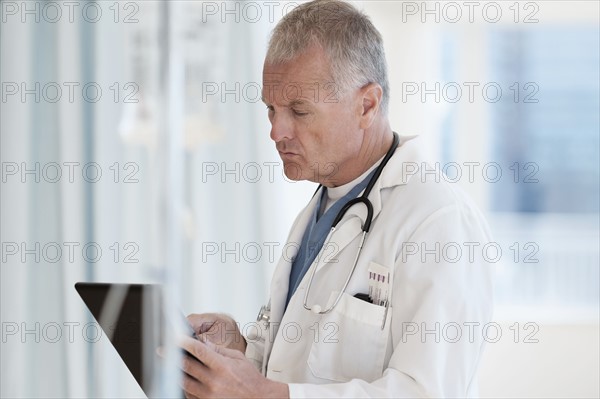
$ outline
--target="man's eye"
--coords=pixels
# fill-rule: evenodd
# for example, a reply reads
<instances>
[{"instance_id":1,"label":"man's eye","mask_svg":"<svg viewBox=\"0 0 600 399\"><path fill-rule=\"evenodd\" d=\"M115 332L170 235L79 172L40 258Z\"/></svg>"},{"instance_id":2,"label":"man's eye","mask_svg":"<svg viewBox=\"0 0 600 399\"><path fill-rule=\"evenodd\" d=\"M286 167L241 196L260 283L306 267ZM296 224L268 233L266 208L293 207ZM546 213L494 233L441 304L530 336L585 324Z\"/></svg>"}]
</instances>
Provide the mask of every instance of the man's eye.
<instances>
[{"instance_id":1,"label":"man's eye","mask_svg":"<svg viewBox=\"0 0 600 399\"><path fill-rule=\"evenodd\" d=\"M308 114L308 113L295 110L292 110L295 115L298 116L304 116Z\"/></svg>"}]
</instances>

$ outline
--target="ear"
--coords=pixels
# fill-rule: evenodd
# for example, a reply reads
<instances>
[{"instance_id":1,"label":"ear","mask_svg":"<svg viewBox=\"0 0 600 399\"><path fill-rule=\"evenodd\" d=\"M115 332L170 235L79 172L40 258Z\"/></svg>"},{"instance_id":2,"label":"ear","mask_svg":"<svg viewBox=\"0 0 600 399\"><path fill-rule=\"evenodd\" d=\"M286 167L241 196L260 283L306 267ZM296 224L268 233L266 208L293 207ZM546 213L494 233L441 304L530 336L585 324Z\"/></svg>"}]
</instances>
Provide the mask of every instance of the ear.
<instances>
[{"instance_id":1,"label":"ear","mask_svg":"<svg viewBox=\"0 0 600 399\"><path fill-rule=\"evenodd\" d=\"M383 95L383 91L380 85L376 83L370 83L360 88L360 95L362 99L362 111L360 117L360 129L368 129L372 124L379 112Z\"/></svg>"}]
</instances>

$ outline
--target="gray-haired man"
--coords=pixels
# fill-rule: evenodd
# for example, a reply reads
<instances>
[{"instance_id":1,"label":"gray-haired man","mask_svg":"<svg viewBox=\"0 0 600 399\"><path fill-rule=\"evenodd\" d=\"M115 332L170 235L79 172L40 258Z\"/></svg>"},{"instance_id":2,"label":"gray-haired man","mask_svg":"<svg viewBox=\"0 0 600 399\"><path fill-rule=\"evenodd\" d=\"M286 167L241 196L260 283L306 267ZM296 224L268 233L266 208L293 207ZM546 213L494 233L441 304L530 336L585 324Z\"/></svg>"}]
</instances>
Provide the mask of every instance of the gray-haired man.
<instances>
[{"instance_id":1,"label":"gray-haired man","mask_svg":"<svg viewBox=\"0 0 600 399\"><path fill-rule=\"evenodd\" d=\"M486 243L490 241L485 220L458 188L447 183L419 178L415 165L422 165L417 138L395 136L387 118L389 93L385 58L381 36L366 16L347 3L333 0L319 0L301 5L284 17L273 32L263 70L263 97L272 127L270 135L283 161L286 174L292 179L316 181L321 187L295 221L287 243L298 243L296 254L283 256L274 272L268 309L253 336L242 337L231 318L218 314L191 315L187 318L205 343L189 338L181 344L191 355L184 360L184 389L189 397L464 397L476 395L476 369L482 354L483 338L472 330L488 322L491 316L491 267L485 260L463 257L427 256L448 243ZM347 209L343 206L363 195L360 201Z\"/></svg>"}]
</instances>

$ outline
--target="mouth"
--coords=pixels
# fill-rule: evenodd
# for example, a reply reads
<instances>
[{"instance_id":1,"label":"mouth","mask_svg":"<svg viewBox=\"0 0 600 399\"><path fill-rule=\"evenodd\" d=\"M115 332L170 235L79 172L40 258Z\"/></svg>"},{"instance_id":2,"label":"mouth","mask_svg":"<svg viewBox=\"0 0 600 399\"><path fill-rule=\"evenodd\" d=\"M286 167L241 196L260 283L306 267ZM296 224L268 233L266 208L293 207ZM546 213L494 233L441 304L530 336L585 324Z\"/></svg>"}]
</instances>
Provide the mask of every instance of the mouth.
<instances>
[{"instance_id":1,"label":"mouth","mask_svg":"<svg viewBox=\"0 0 600 399\"><path fill-rule=\"evenodd\" d=\"M296 152L290 151L290 149L285 146L279 146L279 148L276 148L276 149L280 155L281 156L291 156L298 155Z\"/></svg>"},{"instance_id":2,"label":"mouth","mask_svg":"<svg viewBox=\"0 0 600 399\"><path fill-rule=\"evenodd\" d=\"M298 154L291 152L278 151L280 156L283 160L292 158L298 156Z\"/></svg>"}]
</instances>

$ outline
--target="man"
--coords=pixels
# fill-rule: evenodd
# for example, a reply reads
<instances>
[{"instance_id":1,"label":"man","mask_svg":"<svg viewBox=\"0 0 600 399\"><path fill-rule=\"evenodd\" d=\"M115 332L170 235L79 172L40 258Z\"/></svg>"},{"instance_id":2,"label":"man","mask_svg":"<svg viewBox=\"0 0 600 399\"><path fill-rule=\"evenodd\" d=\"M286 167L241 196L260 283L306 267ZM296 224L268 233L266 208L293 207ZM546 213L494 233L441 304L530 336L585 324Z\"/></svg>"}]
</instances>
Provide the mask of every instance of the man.
<instances>
[{"instance_id":1,"label":"man","mask_svg":"<svg viewBox=\"0 0 600 399\"><path fill-rule=\"evenodd\" d=\"M483 346L481 327L491 318L491 292L490 265L475 256L443 256L439 249L467 243L474 249L490 241L484 219L457 187L418 172L423 168L417 138L401 137L397 143L387 118L389 90L382 38L367 17L348 4L337 0L319 0L301 5L285 16L275 29L269 45L263 72L263 97L272 127L270 134L283 161L286 174L293 179L314 181L322 185L295 221L288 239L298 253L281 257L273 278L270 303L264 319L252 336L243 338L230 317L218 314L189 315L188 319L201 339L185 338L181 346L191 354L183 361L184 388L188 397L464 397L476 395L476 373ZM329 231L342 206L368 189L372 209L372 225L360 250L368 214L366 205L358 203L349 208L330 235ZM390 150L393 154L378 177L376 170Z\"/></svg>"}]
</instances>

